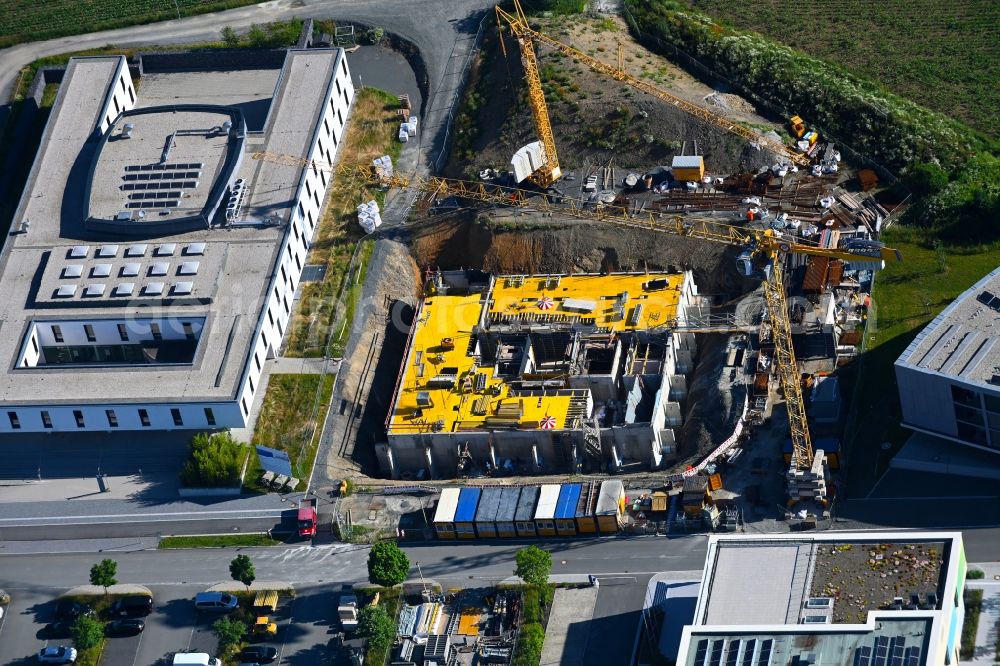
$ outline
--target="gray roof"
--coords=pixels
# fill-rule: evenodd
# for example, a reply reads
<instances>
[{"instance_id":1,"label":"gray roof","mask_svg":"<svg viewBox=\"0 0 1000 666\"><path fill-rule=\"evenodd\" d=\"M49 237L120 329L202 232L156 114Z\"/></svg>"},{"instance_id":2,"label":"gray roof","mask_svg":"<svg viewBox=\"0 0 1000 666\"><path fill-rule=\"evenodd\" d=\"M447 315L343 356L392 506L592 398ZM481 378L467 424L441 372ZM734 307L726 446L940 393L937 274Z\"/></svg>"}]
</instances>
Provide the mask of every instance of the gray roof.
<instances>
[{"instance_id":1,"label":"gray roof","mask_svg":"<svg viewBox=\"0 0 1000 666\"><path fill-rule=\"evenodd\" d=\"M483 490L475 517L476 522L493 522L496 518L497 511L500 505L502 492L503 489L499 487L486 487Z\"/></svg>"},{"instance_id":2,"label":"gray roof","mask_svg":"<svg viewBox=\"0 0 1000 666\"><path fill-rule=\"evenodd\" d=\"M897 364L944 376L956 378L966 382L1000 386L1000 347L996 343L1000 333L1000 267L987 275L962 294L926 326L899 357Z\"/></svg>"},{"instance_id":3,"label":"gray roof","mask_svg":"<svg viewBox=\"0 0 1000 666\"><path fill-rule=\"evenodd\" d=\"M247 183L246 213L254 220L269 216L283 224L231 226L225 229L202 229L143 240L121 240L84 229L81 210L86 206L68 205L64 197L81 197L96 141L90 140L107 90L113 82L119 58L72 58L58 93L14 222L31 221L27 232L8 236L0 258L0 323L0 363L8 369L0 378L0 400L7 404L232 400L237 394L276 269L302 169L244 158L236 175ZM207 322L192 366L13 369L29 325L33 319L93 319L146 316L150 311L143 286L162 282L164 300L157 302L157 315L169 317L205 317ZM273 89L270 119L264 132L247 138L246 150L305 155L341 51L334 49L289 50L276 90L274 71L257 70L258 87L246 92L246 99L260 99L264 86ZM165 96L156 86L168 84L176 104L202 104L221 100L207 98L201 72L177 72L144 79L137 103L147 96L161 103ZM204 162L207 174L213 161L190 146L184 147L191 162ZM176 246L172 256L154 256L154 247L172 242ZM153 262L168 262L167 275L154 277L149 270ZM103 295L83 298L87 285L104 284ZM72 297L53 298L60 286L77 286ZM94 277L95 266L111 263L109 277ZM113 256L97 257L100 246L118 245ZM62 277L67 266L80 265L80 277ZM182 263L197 260L197 271L181 273ZM215 122L214 118L199 116L186 119L192 123ZM256 79L242 71L238 78L248 86ZM129 263L140 264L137 276L124 269ZM148 245L142 252L125 253L132 246ZM116 294L132 285L131 298ZM82 257L71 257L76 246L83 246ZM213 81L219 73L205 73ZM191 98L177 97L189 90ZM114 197L110 189L100 196ZM108 211L118 205L107 202Z\"/></svg>"},{"instance_id":4,"label":"gray roof","mask_svg":"<svg viewBox=\"0 0 1000 666\"><path fill-rule=\"evenodd\" d=\"M720 544L715 561L714 574L707 592L709 596L702 624L719 625L764 625L785 624L791 611L797 619L805 584L804 578L794 586L796 567L801 551L805 551L805 563L812 545L791 541L767 545L747 544Z\"/></svg>"},{"instance_id":5,"label":"gray roof","mask_svg":"<svg viewBox=\"0 0 1000 666\"><path fill-rule=\"evenodd\" d=\"M540 486L524 486L521 491L516 510L515 517L515 521L529 521L533 520L536 506L540 490Z\"/></svg>"},{"instance_id":6,"label":"gray roof","mask_svg":"<svg viewBox=\"0 0 1000 666\"><path fill-rule=\"evenodd\" d=\"M500 500L500 504L497 511L496 518L497 522L508 522L514 520L522 488L513 486L503 488Z\"/></svg>"}]
</instances>

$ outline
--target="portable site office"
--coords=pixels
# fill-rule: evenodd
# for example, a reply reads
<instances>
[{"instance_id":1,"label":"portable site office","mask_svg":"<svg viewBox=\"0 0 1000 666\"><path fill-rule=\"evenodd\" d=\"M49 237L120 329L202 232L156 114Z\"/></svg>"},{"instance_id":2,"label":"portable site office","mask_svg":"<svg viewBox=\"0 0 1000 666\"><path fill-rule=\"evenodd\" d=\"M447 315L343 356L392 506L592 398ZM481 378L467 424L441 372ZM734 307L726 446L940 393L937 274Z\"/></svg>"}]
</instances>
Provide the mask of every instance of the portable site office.
<instances>
[{"instance_id":1,"label":"portable site office","mask_svg":"<svg viewBox=\"0 0 1000 666\"><path fill-rule=\"evenodd\" d=\"M576 509L581 490L581 484L575 483L562 485L557 502L555 514L555 523L556 531L559 536L576 536Z\"/></svg>"},{"instance_id":2,"label":"portable site office","mask_svg":"<svg viewBox=\"0 0 1000 666\"><path fill-rule=\"evenodd\" d=\"M625 497L623 483L619 480L607 480L602 483L595 513L597 520L598 528L601 533L614 533L618 531L621 517L624 511Z\"/></svg>"},{"instance_id":3,"label":"portable site office","mask_svg":"<svg viewBox=\"0 0 1000 666\"><path fill-rule=\"evenodd\" d=\"M515 519L521 493L521 487L504 487L502 491L496 517L496 528L498 537L512 537L516 536Z\"/></svg>"},{"instance_id":4,"label":"portable site office","mask_svg":"<svg viewBox=\"0 0 1000 666\"><path fill-rule=\"evenodd\" d=\"M434 528L438 538L445 539L455 539L455 533L454 518L458 502L461 488L443 488L441 493L434 516L433 521Z\"/></svg>"},{"instance_id":5,"label":"portable site office","mask_svg":"<svg viewBox=\"0 0 1000 666\"><path fill-rule=\"evenodd\" d=\"M595 482L590 482L582 485L579 499L576 509L576 514L577 532L581 534L591 534L597 531L595 512L599 494L599 484Z\"/></svg>"},{"instance_id":6,"label":"portable site office","mask_svg":"<svg viewBox=\"0 0 1000 666\"><path fill-rule=\"evenodd\" d=\"M538 536L553 536L557 534L554 521L556 507L561 489L561 486L557 484L546 484L541 486L537 505L534 517L535 524Z\"/></svg>"},{"instance_id":7,"label":"portable site office","mask_svg":"<svg viewBox=\"0 0 1000 666\"><path fill-rule=\"evenodd\" d=\"M464 539L470 539L475 537L475 521L476 513L482 491L480 488L463 488L460 492L454 518L455 532L457 538Z\"/></svg>"},{"instance_id":8,"label":"portable site office","mask_svg":"<svg viewBox=\"0 0 1000 666\"><path fill-rule=\"evenodd\" d=\"M533 537L537 535L537 531L534 521L535 511L540 491L540 486L527 486L522 488L518 500L514 518L516 534L519 537Z\"/></svg>"},{"instance_id":9,"label":"portable site office","mask_svg":"<svg viewBox=\"0 0 1000 666\"><path fill-rule=\"evenodd\" d=\"M500 505L502 490L504 489L497 487L488 487L483 489L475 516L475 527L477 535L482 538L497 537L496 522L496 515Z\"/></svg>"}]
</instances>

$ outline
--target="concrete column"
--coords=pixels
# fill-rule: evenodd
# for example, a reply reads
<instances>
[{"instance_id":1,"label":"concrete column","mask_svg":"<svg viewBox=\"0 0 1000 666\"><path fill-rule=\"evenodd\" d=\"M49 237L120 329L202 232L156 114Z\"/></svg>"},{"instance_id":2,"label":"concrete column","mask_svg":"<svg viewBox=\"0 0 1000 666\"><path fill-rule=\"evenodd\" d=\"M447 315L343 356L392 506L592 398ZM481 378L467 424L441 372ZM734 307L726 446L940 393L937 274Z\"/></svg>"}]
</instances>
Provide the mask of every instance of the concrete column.
<instances>
[{"instance_id":1,"label":"concrete column","mask_svg":"<svg viewBox=\"0 0 1000 666\"><path fill-rule=\"evenodd\" d=\"M428 470L429 478L432 479L436 478L434 460L433 462L432 448L428 445L425 450L425 455L426 465Z\"/></svg>"}]
</instances>

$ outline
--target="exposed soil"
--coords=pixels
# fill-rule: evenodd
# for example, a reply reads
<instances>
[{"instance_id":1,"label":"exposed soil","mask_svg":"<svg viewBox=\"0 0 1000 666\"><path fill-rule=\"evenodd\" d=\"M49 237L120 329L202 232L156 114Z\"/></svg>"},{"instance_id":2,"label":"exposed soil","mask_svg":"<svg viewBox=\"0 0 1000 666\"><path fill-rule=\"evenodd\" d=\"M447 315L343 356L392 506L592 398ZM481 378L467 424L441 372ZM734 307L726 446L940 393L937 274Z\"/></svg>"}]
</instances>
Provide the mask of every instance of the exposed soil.
<instances>
[{"instance_id":1,"label":"exposed soil","mask_svg":"<svg viewBox=\"0 0 1000 666\"><path fill-rule=\"evenodd\" d=\"M641 171L670 162L675 154L704 154L707 171L718 175L774 163L774 156L748 144L739 137L709 125L660 100L630 88L563 56L543 45L536 45L546 98L563 173L579 170L615 159L616 164ZM450 175L475 176L483 167L506 168L516 149L538 138L528 103L517 43L507 38L507 59L502 58L495 37L486 35L471 87L480 97L474 119L476 137L449 167ZM597 19L581 16L538 21L540 30L608 64L617 65L617 39L623 43L625 70L689 101L702 105L735 121L746 122L763 131L773 125L755 113L752 105L742 98L709 87L661 56L654 55L633 41L619 17Z\"/></svg>"}]
</instances>

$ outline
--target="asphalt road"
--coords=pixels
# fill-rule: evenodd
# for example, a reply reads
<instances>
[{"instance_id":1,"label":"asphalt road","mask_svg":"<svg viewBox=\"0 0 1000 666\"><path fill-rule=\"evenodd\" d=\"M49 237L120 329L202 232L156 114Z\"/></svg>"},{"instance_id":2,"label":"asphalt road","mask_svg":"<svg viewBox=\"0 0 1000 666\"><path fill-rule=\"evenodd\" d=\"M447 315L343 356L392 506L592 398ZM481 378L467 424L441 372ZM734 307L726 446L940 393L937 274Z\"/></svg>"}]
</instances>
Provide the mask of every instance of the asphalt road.
<instances>
[{"instance_id":1,"label":"asphalt road","mask_svg":"<svg viewBox=\"0 0 1000 666\"><path fill-rule=\"evenodd\" d=\"M220 39L220 29L227 25L239 29L248 28L251 24L297 17L331 18L363 22L384 27L419 45L428 70L431 91L435 91L446 70L452 47L458 35L467 32L479 13L495 4L489 0L324 0L275 0L252 6L157 23L17 45L0 51L0 99L8 99L11 87L21 67L38 58L112 44L124 46L185 43Z\"/></svg>"}]
</instances>

